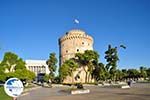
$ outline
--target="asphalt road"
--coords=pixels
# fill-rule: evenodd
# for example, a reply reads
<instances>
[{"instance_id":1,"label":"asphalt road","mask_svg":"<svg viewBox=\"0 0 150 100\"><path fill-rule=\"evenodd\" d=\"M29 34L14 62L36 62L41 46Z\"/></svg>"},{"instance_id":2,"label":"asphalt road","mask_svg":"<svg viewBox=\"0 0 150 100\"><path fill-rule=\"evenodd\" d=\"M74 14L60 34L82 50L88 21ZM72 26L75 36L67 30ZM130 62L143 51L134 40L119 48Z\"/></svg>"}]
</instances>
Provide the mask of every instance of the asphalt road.
<instances>
[{"instance_id":1,"label":"asphalt road","mask_svg":"<svg viewBox=\"0 0 150 100\"><path fill-rule=\"evenodd\" d=\"M143 83L136 83L138 84L133 84L131 88L130 89L112 88L105 88L96 86L86 87L86 88L90 89L90 93L88 94L86 94L72 95L66 92L62 92L62 90L66 89L65 87L61 87L47 88L41 88L31 91L26 95L20 97L16 100L150 100L150 83L147 84Z\"/></svg>"}]
</instances>

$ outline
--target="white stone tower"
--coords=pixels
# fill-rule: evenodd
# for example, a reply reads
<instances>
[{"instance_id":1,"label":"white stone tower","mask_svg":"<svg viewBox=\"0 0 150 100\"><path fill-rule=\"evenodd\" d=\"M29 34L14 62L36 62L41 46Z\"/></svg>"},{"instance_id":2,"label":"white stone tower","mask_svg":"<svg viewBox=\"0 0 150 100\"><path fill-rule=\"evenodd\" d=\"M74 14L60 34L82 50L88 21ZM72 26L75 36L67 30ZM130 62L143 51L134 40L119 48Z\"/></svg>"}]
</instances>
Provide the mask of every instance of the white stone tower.
<instances>
[{"instance_id":1,"label":"white stone tower","mask_svg":"<svg viewBox=\"0 0 150 100\"><path fill-rule=\"evenodd\" d=\"M73 29L75 30L71 30L67 32L66 33L63 37L59 38L59 65L61 66L65 61L66 60L67 60L74 57L75 55L75 53L82 53L86 50L93 50L93 38L85 33L84 31L77 29ZM84 76L85 73L82 73L81 71L83 78ZM80 81L84 81L84 78L80 80ZM77 70L81 70L83 69L79 69ZM67 82L69 82L68 80Z\"/></svg>"}]
</instances>

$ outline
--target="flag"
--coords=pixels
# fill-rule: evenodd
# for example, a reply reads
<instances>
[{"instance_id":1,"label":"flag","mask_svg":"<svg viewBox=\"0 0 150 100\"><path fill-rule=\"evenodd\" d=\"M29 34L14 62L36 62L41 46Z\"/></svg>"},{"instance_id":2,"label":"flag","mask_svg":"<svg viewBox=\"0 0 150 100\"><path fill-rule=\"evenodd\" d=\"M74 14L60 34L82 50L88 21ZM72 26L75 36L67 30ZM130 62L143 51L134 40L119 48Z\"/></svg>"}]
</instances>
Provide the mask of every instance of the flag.
<instances>
[{"instance_id":1,"label":"flag","mask_svg":"<svg viewBox=\"0 0 150 100\"><path fill-rule=\"evenodd\" d=\"M77 24L79 24L79 20L78 19L74 19L74 22Z\"/></svg>"}]
</instances>

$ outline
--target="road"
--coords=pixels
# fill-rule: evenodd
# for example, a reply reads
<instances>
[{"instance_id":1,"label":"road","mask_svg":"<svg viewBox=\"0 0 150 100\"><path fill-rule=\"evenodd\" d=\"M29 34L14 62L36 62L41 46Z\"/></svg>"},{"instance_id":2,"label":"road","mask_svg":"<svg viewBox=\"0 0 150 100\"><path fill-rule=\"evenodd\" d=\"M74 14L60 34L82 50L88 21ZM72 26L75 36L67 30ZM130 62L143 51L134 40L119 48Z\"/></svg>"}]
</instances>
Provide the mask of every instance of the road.
<instances>
[{"instance_id":1,"label":"road","mask_svg":"<svg viewBox=\"0 0 150 100\"><path fill-rule=\"evenodd\" d=\"M150 82L149 84L141 83L143 84L136 83L138 84L134 84L130 89L112 88L105 88L96 86L86 87L86 88L90 89L91 92L88 94L72 95L66 92L62 92L62 90L66 89L65 87L61 87L47 88L40 88L32 91L28 94L24 96L19 97L17 100L150 100Z\"/></svg>"}]
</instances>

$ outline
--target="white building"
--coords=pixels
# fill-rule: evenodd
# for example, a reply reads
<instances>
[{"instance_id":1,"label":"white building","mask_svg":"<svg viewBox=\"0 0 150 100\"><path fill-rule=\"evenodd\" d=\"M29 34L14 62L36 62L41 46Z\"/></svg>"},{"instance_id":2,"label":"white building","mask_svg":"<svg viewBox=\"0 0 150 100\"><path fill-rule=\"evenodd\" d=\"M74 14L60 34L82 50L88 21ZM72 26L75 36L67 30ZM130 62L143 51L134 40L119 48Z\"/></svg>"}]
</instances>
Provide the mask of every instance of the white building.
<instances>
[{"instance_id":1,"label":"white building","mask_svg":"<svg viewBox=\"0 0 150 100\"><path fill-rule=\"evenodd\" d=\"M33 72L37 75L38 73L42 73L49 74L48 64L47 66L46 61L47 60L25 60L26 66L27 69Z\"/></svg>"}]
</instances>

